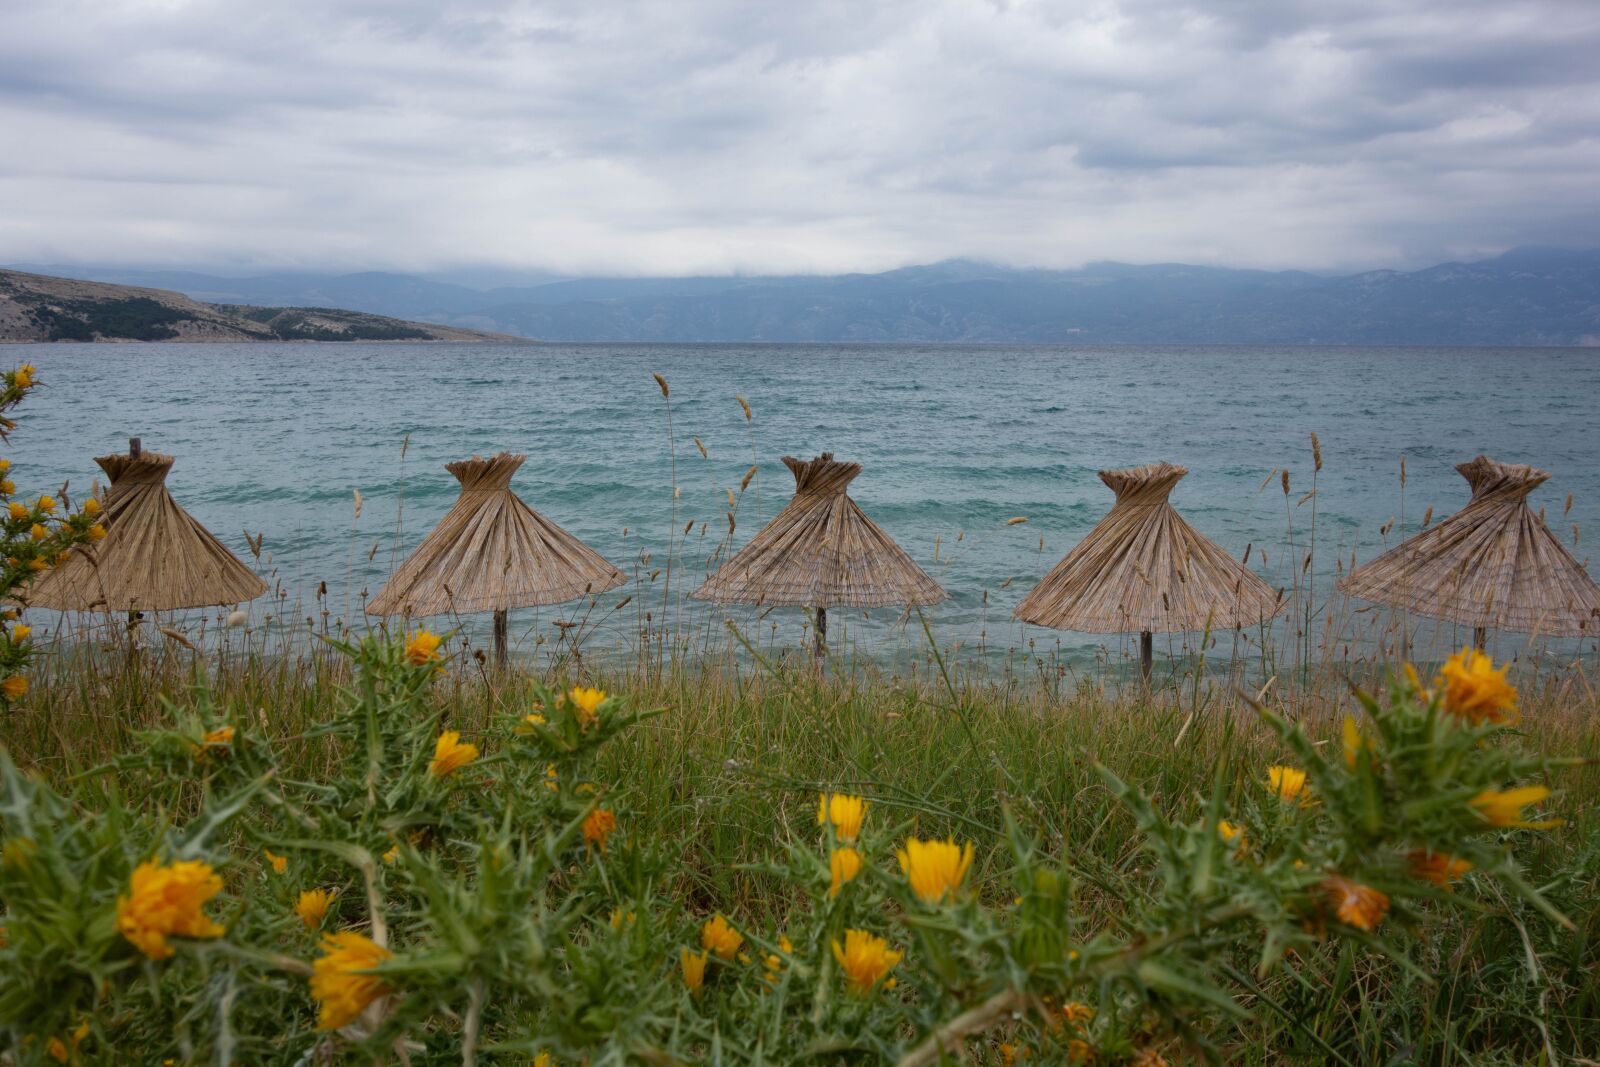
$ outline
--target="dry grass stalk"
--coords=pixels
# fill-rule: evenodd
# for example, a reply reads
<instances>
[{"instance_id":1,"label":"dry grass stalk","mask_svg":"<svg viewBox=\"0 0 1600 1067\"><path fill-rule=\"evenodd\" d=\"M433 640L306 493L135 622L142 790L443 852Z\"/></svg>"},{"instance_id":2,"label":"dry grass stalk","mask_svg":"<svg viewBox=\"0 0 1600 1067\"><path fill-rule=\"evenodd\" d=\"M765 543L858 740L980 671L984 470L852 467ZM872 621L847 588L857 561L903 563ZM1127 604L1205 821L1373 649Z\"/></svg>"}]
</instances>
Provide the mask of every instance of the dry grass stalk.
<instances>
[{"instance_id":1,"label":"dry grass stalk","mask_svg":"<svg viewBox=\"0 0 1600 1067\"><path fill-rule=\"evenodd\" d=\"M1088 535L1051 570L1018 606L1013 615L1024 622L1078 632L1178 632L1251 626L1278 613L1285 601L1265 581L1187 524L1167 502L1173 487L1188 472L1185 467L1159 463L1121 470L1100 472L1100 478L1117 494L1116 504Z\"/></svg>"},{"instance_id":2,"label":"dry grass stalk","mask_svg":"<svg viewBox=\"0 0 1600 1067\"><path fill-rule=\"evenodd\" d=\"M948 594L848 497L847 486L862 470L859 464L836 461L828 452L808 462L782 457L796 477L797 489L792 501L746 545L691 595L720 604L746 604L805 607L923 605L945 600Z\"/></svg>"},{"instance_id":3,"label":"dry grass stalk","mask_svg":"<svg viewBox=\"0 0 1600 1067\"><path fill-rule=\"evenodd\" d=\"M77 547L65 563L42 576L25 594L29 605L59 610L153 611L235 604L257 598L268 586L174 500L164 483L175 458L166 454L143 452L96 457L96 462L112 479L106 494L103 523L108 535L96 545Z\"/></svg>"},{"instance_id":4,"label":"dry grass stalk","mask_svg":"<svg viewBox=\"0 0 1600 1067\"><path fill-rule=\"evenodd\" d=\"M487 459L477 457L445 465L463 486L457 502L366 608L367 614L425 616L449 613L473 613L556 603L615 588L625 582L622 573L580 540L527 506L508 486L526 455L501 453Z\"/></svg>"},{"instance_id":5,"label":"dry grass stalk","mask_svg":"<svg viewBox=\"0 0 1600 1067\"><path fill-rule=\"evenodd\" d=\"M1345 593L1425 616L1469 626L1554 636L1591 636L1600 630L1600 588L1526 503L1528 494L1551 476L1528 465L1498 463L1483 455L1456 467L1472 486L1472 499L1462 510L1351 572L1340 585Z\"/></svg>"}]
</instances>

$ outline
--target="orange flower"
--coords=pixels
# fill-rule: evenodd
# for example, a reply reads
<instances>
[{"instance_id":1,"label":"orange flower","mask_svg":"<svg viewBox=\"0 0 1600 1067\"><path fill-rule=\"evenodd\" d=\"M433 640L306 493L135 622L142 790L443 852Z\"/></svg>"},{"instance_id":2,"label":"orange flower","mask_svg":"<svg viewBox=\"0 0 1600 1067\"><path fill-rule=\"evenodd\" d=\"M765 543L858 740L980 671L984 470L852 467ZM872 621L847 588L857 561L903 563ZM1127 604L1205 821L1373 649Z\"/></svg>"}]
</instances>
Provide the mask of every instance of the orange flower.
<instances>
[{"instance_id":1,"label":"orange flower","mask_svg":"<svg viewBox=\"0 0 1600 1067\"><path fill-rule=\"evenodd\" d=\"M389 991L381 979L369 972L394 955L355 930L324 934L321 945L324 955L314 962L310 985L311 994L319 1003L318 1029L325 1031L337 1030L353 1021L374 1001Z\"/></svg>"},{"instance_id":2,"label":"orange flower","mask_svg":"<svg viewBox=\"0 0 1600 1067\"><path fill-rule=\"evenodd\" d=\"M832 941L832 952L853 991L862 995L869 993L903 958L903 953L889 949L887 941L866 931L850 929L845 932L843 947L838 940Z\"/></svg>"},{"instance_id":3,"label":"orange flower","mask_svg":"<svg viewBox=\"0 0 1600 1067\"><path fill-rule=\"evenodd\" d=\"M308 929L316 929L322 924L332 902L334 894L328 890L318 888L300 892L297 899L294 910Z\"/></svg>"},{"instance_id":4,"label":"orange flower","mask_svg":"<svg viewBox=\"0 0 1600 1067\"><path fill-rule=\"evenodd\" d=\"M429 765L429 775L440 778L447 776L477 759L479 755L479 749L473 744L460 742L459 731L443 731L436 742L435 754Z\"/></svg>"},{"instance_id":5,"label":"orange flower","mask_svg":"<svg viewBox=\"0 0 1600 1067\"><path fill-rule=\"evenodd\" d=\"M1088 1005L1078 1001L1071 1001L1062 1006L1062 1015L1068 1023L1079 1026L1093 1020L1095 1016L1095 1009Z\"/></svg>"},{"instance_id":6,"label":"orange flower","mask_svg":"<svg viewBox=\"0 0 1600 1067\"><path fill-rule=\"evenodd\" d=\"M1531 785L1505 791L1495 790L1483 790L1469 802L1492 826L1537 829L1546 829L1562 825L1563 820L1528 821L1523 816L1523 808L1529 805L1537 804L1549 797L1552 792L1547 786Z\"/></svg>"},{"instance_id":7,"label":"orange flower","mask_svg":"<svg viewBox=\"0 0 1600 1067\"><path fill-rule=\"evenodd\" d=\"M1283 800L1288 801L1294 800L1305 806L1310 800L1306 771L1296 768L1276 765L1268 768L1269 791Z\"/></svg>"},{"instance_id":8,"label":"orange flower","mask_svg":"<svg viewBox=\"0 0 1600 1067\"><path fill-rule=\"evenodd\" d=\"M116 912L117 929L147 957L158 960L170 957L175 951L166 941L172 935L190 938L213 938L223 935L224 929L204 914L202 907L223 890L223 881L206 862L190 860L164 865L149 861L140 865L131 874L129 894L118 897Z\"/></svg>"},{"instance_id":9,"label":"orange flower","mask_svg":"<svg viewBox=\"0 0 1600 1067\"><path fill-rule=\"evenodd\" d=\"M843 886L854 879L863 868L863 860L859 852L848 846L835 849L830 859L831 886L829 892L830 897L837 897Z\"/></svg>"},{"instance_id":10,"label":"orange flower","mask_svg":"<svg viewBox=\"0 0 1600 1067\"><path fill-rule=\"evenodd\" d=\"M916 896L925 904L937 904L957 893L961 887L973 857L973 847L969 841L964 847L957 846L952 838L942 842L935 840L924 841L911 837L896 854Z\"/></svg>"},{"instance_id":11,"label":"orange flower","mask_svg":"<svg viewBox=\"0 0 1600 1067\"><path fill-rule=\"evenodd\" d=\"M91 541L96 542L103 540L107 535L106 527L96 522L87 528L87 535Z\"/></svg>"},{"instance_id":12,"label":"orange flower","mask_svg":"<svg viewBox=\"0 0 1600 1067\"><path fill-rule=\"evenodd\" d=\"M824 825L831 821L838 837L846 841L854 841L859 837L866 812L870 806L862 797L840 793L824 794L819 797L818 824Z\"/></svg>"},{"instance_id":13,"label":"orange flower","mask_svg":"<svg viewBox=\"0 0 1600 1067\"><path fill-rule=\"evenodd\" d=\"M702 948L713 951L724 960L732 960L738 952L744 941L742 934L732 927L721 914L717 914L703 925L701 934Z\"/></svg>"},{"instance_id":14,"label":"orange flower","mask_svg":"<svg viewBox=\"0 0 1600 1067\"><path fill-rule=\"evenodd\" d=\"M596 806L586 817L582 825L582 832L586 845L597 848L602 854L606 849L606 841L617 827L617 819L613 811Z\"/></svg>"},{"instance_id":15,"label":"orange flower","mask_svg":"<svg viewBox=\"0 0 1600 1067\"><path fill-rule=\"evenodd\" d=\"M1520 714L1517 704L1518 692L1504 678L1510 664L1495 669L1491 657L1469 646L1447 659L1434 683L1443 689L1445 710L1475 725L1487 723L1516 723Z\"/></svg>"},{"instance_id":16,"label":"orange flower","mask_svg":"<svg viewBox=\"0 0 1600 1067\"><path fill-rule=\"evenodd\" d=\"M422 666L442 658L438 650L442 641L442 637L420 628L408 641L404 649L404 656L413 666Z\"/></svg>"},{"instance_id":17,"label":"orange flower","mask_svg":"<svg viewBox=\"0 0 1600 1067\"><path fill-rule=\"evenodd\" d=\"M685 948L680 950L680 965L684 982L692 996L698 997L703 986L709 951L694 953Z\"/></svg>"},{"instance_id":18,"label":"orange flower","mask_svg":"<svg viewBox=\"0 0 1600 1067\"><path fill-rule=\"evenodd\" d=\"M274 873L281 875L286 872L288 861L287 857L273 853L269 850L264 849L263 854L269 863Z\"/></svg>"},{"instance_id":19,"label":"orange flower","mask_svg":"<svg viewBox=\"0 0 1600 1067\"><path fill-rule=\"evenodd\" d=\"M0 692L9 700L18 700L27 693L29 686L29 679L23 675L11 675L0 682Z\"/></svg>"},{"instance_id":20,"label":"orange flower","mask_svg":"<svg viewBox=\"0 0 1600 1067\"><path fill-rule=\"evenodd\" d=\"M574 708L574 712L581 726L587 727L596 722L599 707L605 701L607 696L605 692L597 688L576 687L572 689L568 695L570 701Z\"/></svg>"},{"instance_id":21,"label":"orange flower","mask_svg":"<svg viewBox=\"0 0 1600 1067\"><path fill-rule=\"evenodd\" d=\"M1472 869L1473 864L1444 853L1436 853L1420 848L1407 854L1414 875L1449 890L1449 883L1457 879Z\"/></svg>"},{"instance_id":22,"label":"orange flower","mask_svg":"<svg viewBox=\"0 0 1600 1067\"><path fill-rule=\"evenodd\" d=\"M1321 886L1335 906L1337 918L1345 924L1367 932L1373 931L1381 922L1389 907L1390 902L1388 896L1373 888L1359 884L1336 873L1324 879Z\"/></svg>"}]
</instances>

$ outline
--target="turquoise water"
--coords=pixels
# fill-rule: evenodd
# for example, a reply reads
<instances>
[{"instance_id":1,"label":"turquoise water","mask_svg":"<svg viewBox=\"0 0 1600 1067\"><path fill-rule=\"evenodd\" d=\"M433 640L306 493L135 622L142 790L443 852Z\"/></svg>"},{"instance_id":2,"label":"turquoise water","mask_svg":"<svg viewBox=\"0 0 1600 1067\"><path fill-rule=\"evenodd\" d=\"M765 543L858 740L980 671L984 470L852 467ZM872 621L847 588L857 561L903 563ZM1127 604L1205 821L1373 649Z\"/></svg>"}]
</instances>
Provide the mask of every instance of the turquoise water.
<instances>
[{"instance_id":1,"label":"turquoise water","mask_svg":"<svg viewBox=\"0 0 1600 1067\"><path fill-rule=\"evenodd\" d=\"M92 456L125 449L129 435L177 458L168 486L190 511L248 560L243 530L266 534L262 570L286 596L256 602L253 614L315 614L318 583L334 616L351 617L457 496L445 462L504 449L530 453L514 484L522 496L645 584L603 597L589 646L631 648L639 640L640 605L686 634L720 633L724 615L780 645L803 640L793 612L729 612L682 600L726 526L727 497L755 458L761 473L738 507L738 546L789 498L793 482L778 457L829 451L865 465L852 494L953 596L928 616L942 642L999 650L1061 642L1076 655L1127 648L1119 639L1058 634L1010 622L1010 609L1111 505L1096 470L1166 459L1191 468L1172 501L1197 528L1237 555L1253 544L1251 563L1274 585L1292 584L1285 498L1273 470L1288 467L1295 541L1303 545L1312 516L1310 431L1320 435L1325 464L1317 490L1316 608L1322 609L1337 559L1367 558L1416 529L1428 505L1442 518L1469 495L1452 465L1478 454L1545 467L1555 476L1532 496L1564 539L1600 528L1600 438L1595 435L1600 353L1590 350L699 345L322 345L132 344L11 346L8 358L35 362L47 386L28 402L10 448L18 485L37 492L69 479L78 496L98 473ZM857 648L884 655L924 645L921 627L884 611L840 614ZM707 525L673 541L673 587L662 592L674 511L666 407L651 372L669 379L676 454L677 532L692 518ZM512 637L525 652L577 608L514 612ZM1403 526L1379 533L1401 510L1400 455L1408 457ZM1343 615L1352 634L1377 614ZM747 424L735 394L747 397L755 418ZM644 589L622 612L611 605Z\"/></svg>"}]
</instances>

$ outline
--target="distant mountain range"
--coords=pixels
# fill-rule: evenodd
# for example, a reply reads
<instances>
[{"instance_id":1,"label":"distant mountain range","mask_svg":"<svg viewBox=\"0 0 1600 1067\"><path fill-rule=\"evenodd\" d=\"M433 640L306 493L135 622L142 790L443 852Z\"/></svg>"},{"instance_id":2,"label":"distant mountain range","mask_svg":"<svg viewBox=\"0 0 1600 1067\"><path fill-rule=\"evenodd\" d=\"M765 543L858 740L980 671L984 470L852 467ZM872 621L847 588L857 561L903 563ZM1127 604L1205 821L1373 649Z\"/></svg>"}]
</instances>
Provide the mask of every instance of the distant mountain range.
<instances>
[{"instance_id":1,"label":"distant mountain range","mask_svg":"<svg viewBox=\"0 0 1600 1067\"><path fill-rule=\"evenodd\" d=\"M0 342L207 341L506 341L514 338L431 323L411 322L360 311L305 306L269 307L201 302L177 292L0 269Z\"/></svg>"},{"instance_id":2,"label":"distant mountain range","mask_svg":"<svg viewBox=\"0 0 1600 1067\"><path fill-rule=\"evenodd\" d=\"M1339 276L1166 264L1139 266L1102 262L1074 270L1018 269L960 260L871 274L816 276L561 279L526 285L478 288L420 276L373 272L350 274L276 274L245 278L153 270L97 270L93 278L175 289L197 300L230 304L339 307L420 321L556 341L1162 343L1600 346L1600 250L1521 248L1481 262L1443 264L1411 272L1382 270Z\"/></svg>"}]
</instances>

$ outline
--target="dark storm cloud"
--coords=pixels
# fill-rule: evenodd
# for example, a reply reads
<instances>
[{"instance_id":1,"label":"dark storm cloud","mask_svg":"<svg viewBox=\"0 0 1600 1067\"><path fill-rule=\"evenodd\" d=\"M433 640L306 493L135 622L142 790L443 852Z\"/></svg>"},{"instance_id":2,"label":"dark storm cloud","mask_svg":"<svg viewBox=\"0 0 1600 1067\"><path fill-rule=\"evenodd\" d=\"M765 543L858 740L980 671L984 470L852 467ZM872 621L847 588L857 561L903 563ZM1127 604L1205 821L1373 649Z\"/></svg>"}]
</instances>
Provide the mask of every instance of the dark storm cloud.
<instances>
[{"instance_id":1,"label":"dark storm cloud","mask_svg":"<svg viewBox=\"0 0 1600 1067\"><path fill-rule=\"evenodd\" d=\"M872 269L957 255L1052 266L1105 257L1321 267L1411 263L1537 241L1600 243L1592 186L1600 160L1600 6L1556 0L1264 3L1241 0L1047 3L934 0L806 4L343 0L34 0L0 8L1 259L417 267L479 262L609 272Z\"/></svg>"}]
</instances>

